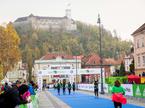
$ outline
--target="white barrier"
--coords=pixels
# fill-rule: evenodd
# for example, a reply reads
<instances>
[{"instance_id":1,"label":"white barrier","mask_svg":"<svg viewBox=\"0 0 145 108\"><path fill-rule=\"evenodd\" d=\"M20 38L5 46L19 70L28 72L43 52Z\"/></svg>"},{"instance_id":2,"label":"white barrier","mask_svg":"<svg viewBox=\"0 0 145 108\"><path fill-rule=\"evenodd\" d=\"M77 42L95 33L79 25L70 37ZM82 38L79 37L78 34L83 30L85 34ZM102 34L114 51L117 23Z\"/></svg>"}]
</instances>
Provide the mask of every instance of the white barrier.
<instances>
[{"instance_id":1,"label":"white barrier","mask_svg":"<svg viewBox=\"0 0 145 108\"><path fill-rule=\"evenodd\" d=\"M94 91L94 84L78 84L78 89L83 90ZM103 88L105 93L108 93L108 84L103 84ZM99 89L99 93L101 90L101 84L98 85Z\"/></svg>"},{"instance_id":2,"label":"white barrier","mask_svg":"<svg viewBox=\"0 0 145 108\"><path fill-rule=\"evenodd\" d=\"M125 89L126 92L125 95L132 96L133 96L133 88L132 84L124 84L120 85ZM78 89L83 90L94 91L94 85L92 84L78 84ZM108 93L109 92L108 88L109 90L108 84L103 84L103 88L105 93ZM101 90L101 84L98 85L99 89L99 93ZM112 88L111 86L110 90Z\"/></svg>"}]
</instances>

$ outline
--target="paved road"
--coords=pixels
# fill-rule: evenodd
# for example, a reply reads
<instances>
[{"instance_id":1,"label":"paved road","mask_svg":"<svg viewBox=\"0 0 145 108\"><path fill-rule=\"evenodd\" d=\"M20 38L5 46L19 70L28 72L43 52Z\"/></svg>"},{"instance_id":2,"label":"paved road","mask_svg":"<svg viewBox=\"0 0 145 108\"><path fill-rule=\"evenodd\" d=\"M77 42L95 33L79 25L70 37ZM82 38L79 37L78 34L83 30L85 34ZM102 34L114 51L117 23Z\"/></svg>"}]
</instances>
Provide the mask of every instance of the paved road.
<instances>
[{"instance_id":1,"label":"paved road","mask_svg":"<svg viewBox=\"0 0 145 108\"><path fill-rule=\"evenodd\" d=\"M114 108L112 101L108 99L102 98L96 98L92 95L86 94L87 93L78 92L74 94L68 95L69 94L64 95L63 96L61 92L61 95L58 95L56 91L52 90L49 90L53 95L60 99L71 107L74 108ZM145 108L145 107L138 106L130 104L125 104L127 105L123 105L123 108Z\"/></svg>"},{"instance_id":2,"label":"paved road","mask_svg":"<svg viewBox=\"0 0 145 108\"><path fill-rule=\"evenodd\" d=\"M47 90L48 91L42 91L38 93L39 103L39 108L70 108L70 107L59 99L54 96Z\"/></svg>"}]
</instances>

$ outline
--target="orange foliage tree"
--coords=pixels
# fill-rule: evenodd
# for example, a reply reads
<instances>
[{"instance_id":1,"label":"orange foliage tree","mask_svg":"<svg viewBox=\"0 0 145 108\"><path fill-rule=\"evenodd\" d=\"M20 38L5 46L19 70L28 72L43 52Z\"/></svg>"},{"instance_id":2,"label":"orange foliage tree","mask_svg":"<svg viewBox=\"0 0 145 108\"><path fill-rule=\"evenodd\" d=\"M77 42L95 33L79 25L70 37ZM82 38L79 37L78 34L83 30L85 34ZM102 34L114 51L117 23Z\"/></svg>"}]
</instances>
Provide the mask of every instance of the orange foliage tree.
<instances>
[{"instance_id":1,"label":"orange foliage tree","mask_svg":"<svg viewBox=\"0 0 145 108\"><path fill-rule=\"evenodd\" d=\"M13 66L14 68L14 66L20 59L21 55L19 47L20 41L20 39L12 24L10 23L9 23L5 26L7 27L4 27L0 26L0 62L3 68L3 76L5 76L8 71L12 69Z\"/></svg>"}]
</instances>

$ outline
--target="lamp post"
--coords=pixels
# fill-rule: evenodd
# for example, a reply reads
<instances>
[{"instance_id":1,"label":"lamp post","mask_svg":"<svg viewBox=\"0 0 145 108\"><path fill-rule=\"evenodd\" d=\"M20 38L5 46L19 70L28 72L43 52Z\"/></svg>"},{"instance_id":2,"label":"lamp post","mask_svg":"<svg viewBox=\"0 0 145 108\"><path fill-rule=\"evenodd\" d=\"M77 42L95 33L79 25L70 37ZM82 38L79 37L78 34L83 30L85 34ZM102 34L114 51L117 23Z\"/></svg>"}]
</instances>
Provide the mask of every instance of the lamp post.
<instances>
[{"instance_id":1,"label":"lamp post","mask_svg":"<svg viewBox=\"0 0 145 108\"><path fill-rule=\"evenodd\" d=\"M76 89L78 90L77 77L78 72L77 67L78 69L77 64L77 55L76 57L76 82L75 80L76 84Z\"/></svg>"},{"instance_id":2,"label":"lamp post","mask_svg":"<svg viewBox=\"0 0 145 108\"><path fill-rule=\"evenodd\" d=\"M99 24L99 30L100 44L100 61L101 75L101 92L99 93L104 94L103 83L103 75L102 64L103 64L102 57L102 39L101 28L101 24L100 15L98 13L98 19L97 23Z\"/></svg>"}]
</instances>

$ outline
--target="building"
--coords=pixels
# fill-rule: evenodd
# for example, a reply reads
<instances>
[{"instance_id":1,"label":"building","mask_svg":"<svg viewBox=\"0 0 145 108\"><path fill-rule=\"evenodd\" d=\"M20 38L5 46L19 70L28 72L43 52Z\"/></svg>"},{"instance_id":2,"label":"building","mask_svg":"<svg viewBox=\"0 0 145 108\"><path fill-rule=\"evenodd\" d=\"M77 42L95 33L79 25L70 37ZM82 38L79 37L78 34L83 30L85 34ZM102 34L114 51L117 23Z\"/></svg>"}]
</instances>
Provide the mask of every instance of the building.
<instances>
[{"instance_id":1,"label":"building","mask_svg":"<svg viewBox=\"0 0 145 108\"><path fill-rule=\"evenodd\" d=\"M132 34L134 41L134 54L135 68L135 74L138 75L143 73L141 72L145 72L145 22L143 25L139 27L139 28L132 33Z\"/></svg>"},{"instance_id":2,"label":"building","mask_svg":"<svg viewBox=\"0 0 145 108\"><path fill-rule=\"evenodd\" d=\"M75 22L71 17L71 9L66 9L66 15L63 17L47 17L39 16L35 16L32 14L26 17L21 17L15 20L14 23L13 23L16 28L20 28L24 29L24 27L28 29L31 29L32 26L32 29L39 30L39 29L49 31L73 31L77 30L77 27Z\"/></svg>"},{"instance_id":3,"label":"building","mask_svg":"<svg viewBox=\"0 0 145 108\"><path fill-rule=\"evenodd\" d=\"M58 81L58 80L62 82L64 80L68 82L68 81L75 82L76 75L74 75L71 77L67 74L67 70L68 72L72 70L78 71L76 70L81 68L81 60L78 58L80 57L68 55L62 54L47 54L41 58L40 59L35 61L34 69L36 78L38 74L41 70L42 74L46 71L46 72L50 72L50 74L48 75L43 76L43 83L52 83ZM78 82L79 80L81 78L78 78Z\"/></svg>"},{"instance_id":4,"label":"building","mask_svg":"<svg viewBox=\"0 0 145 108\"><path fill-rule=\"evenodd\" d=\"M16 82L14 81L19 80L24 81L25 80L26 82L27 78L28 75L27 74L26 65L21 62L23 61L21 61L17 63L12 70L7 72L6 77L10 82Z\"/></svg>"},{"instance_id":5,"label":"building","mask_svg":"<svg viewBox=\"0 0 145 108\"><path fill-rule=\"evenodd\" d=\"M125 69L126 72L130 72L130 64L131 64L133 60L133 56L134 55L130 54L128 55L127 55L124 57Z\"/></svg>"},{"instance_id":6,"label":"building","mask_svg":"<svg viewBox=\"0 0 145 108\"><path fill-rule=\"evenodd\" d=\"M105 78L110 76L115 72L118 65L120 66L121 62L115 60L111 58L103 58L103 62L102 66L103 64L104 74ZM93 68L97 69L100 68L100 59L99 55L95 54L91 54L87 56L84 56L82 59L82 68ZM89 82L93 82L94 79L99 79L100 77L99 73L97 76L97 74L95 75L85 75L83 76L82 74L82 76L84 80L85 81Z\"/></svg>"}]
</instances>

